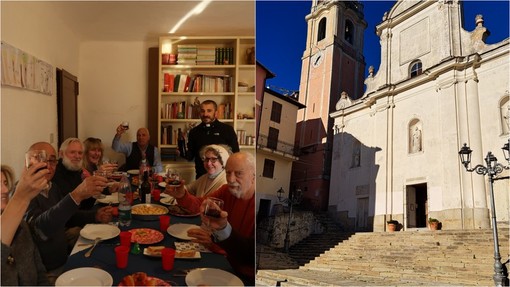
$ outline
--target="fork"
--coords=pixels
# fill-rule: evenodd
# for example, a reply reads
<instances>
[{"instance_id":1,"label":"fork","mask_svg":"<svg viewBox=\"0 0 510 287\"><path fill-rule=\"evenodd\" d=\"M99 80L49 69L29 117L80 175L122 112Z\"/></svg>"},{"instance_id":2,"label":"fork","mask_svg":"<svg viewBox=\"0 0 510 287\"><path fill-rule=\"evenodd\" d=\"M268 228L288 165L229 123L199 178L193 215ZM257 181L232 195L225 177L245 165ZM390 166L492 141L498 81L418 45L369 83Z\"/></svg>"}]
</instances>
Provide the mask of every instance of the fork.
<instances>
[{"instance_id":1,"label":"fork","mask_svg":"<svg viewBox=\"0 0 510 287\"><path fill-rule=\"evenodd\" d=\"M92 252L97 245L101 240L101 238L100 237L96 237L94 243L94 245L86 252L84 256L86 257L90 257L92 253Z\"/></svg>"}]
</instances>

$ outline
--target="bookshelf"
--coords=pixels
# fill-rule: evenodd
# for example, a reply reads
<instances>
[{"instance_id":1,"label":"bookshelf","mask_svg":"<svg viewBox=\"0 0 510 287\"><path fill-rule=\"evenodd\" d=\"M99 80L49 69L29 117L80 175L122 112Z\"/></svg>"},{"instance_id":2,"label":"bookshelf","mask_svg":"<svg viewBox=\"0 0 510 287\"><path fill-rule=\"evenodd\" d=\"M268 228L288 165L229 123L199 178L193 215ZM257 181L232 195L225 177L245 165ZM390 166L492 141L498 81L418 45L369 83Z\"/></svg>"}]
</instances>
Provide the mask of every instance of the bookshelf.
<instances>
[{"instance_id":1,"label":"bookshelf","mask_svg":"<svg viewBox=\"0 0 510 287\"><path fill-rule=\"evenodd\" d=\"M255 152L255 64L250 56L250 52L255 45L255 38L248 36L212 37L183 37L163 36L159 38L158 90L157 143L161 153L164 166L169 164L188 173L191 168L194 176L194 163L175 156L175 151L178 147L177 142L179 129L186 139L187 133L193 127L201 122L199 118L199 104L205 100L214 100L218 105L218 117L221 122L231 125L237 133L240 149Z\"/></svg>"}]
</instances>

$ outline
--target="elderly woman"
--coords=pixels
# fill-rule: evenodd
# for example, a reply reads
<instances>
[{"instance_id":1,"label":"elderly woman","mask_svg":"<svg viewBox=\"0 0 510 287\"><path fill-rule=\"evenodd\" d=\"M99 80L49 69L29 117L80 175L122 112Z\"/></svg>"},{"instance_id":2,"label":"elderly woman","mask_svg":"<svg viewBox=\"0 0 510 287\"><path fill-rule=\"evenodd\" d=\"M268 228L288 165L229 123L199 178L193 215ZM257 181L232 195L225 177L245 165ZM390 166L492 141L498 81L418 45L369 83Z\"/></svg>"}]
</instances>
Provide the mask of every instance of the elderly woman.
<instances>
[{"instance_id":1,"label":"elderly woman","mask_svg":"<svg viewBox=\"0 0 510 287\"><path fill-rule=\"evenodd\" d=\"M203 161L204 168L206 169L207 173L203 175L196 180L185 186L185 189L192 194L198 197L205 197L211 192L216 190L222 185L227 183L224 168L227 161L231 153L229 146L219 145L207 145L200 151L200 155Z\"/></svg>"},{"instance_id":2,"label":"elderly woman","mask_svg":"<svg viewBox=\"0 0 510 287\"><path fill-rule=\"evenodd\" d=\"M107 163L103 162L104 148L101 139L97 138L89 137L83 142L84 146L84 150L83 171L85 177L93 175L94 171L99 170L106 171L107 173L111 173L117 169L118 165L115 163Z\"/></svg>"},{"instance_id":3,"label":"elderly woman","mask_svg":"<svg viewBox=\"0 0 510 287\"><path fill-rule=\"evenodd\" d=\"M48 278L38 250L34 242L29 228L26 222L22 220L25 212L32 198L38 195L40 191L46 187L47 183L45 176L48 172L48 169L37 170L46 165L45 163L36 163L24 171L16 187L16 192L12 195L12 199L9 199L9 194L13 187L14 183L14 176L12 170L5 165L1 165L1 208L2 212L1 221L1 267L1 286L14 285L18 286L23 285L50 285Z\"/></svg>"}]
</instances>

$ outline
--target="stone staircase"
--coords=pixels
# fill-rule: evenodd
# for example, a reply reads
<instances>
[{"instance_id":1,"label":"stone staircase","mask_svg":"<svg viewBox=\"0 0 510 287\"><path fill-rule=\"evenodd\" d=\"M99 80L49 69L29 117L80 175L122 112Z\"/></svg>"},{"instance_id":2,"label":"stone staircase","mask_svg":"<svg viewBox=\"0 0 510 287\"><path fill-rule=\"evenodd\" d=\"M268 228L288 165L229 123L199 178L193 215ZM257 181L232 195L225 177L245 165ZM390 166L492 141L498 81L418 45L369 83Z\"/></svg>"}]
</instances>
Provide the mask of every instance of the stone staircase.
<instances>
[{"instance_id":1,"label":"stone staircase","mask_svg":"<svg viewBox=\"0 0 510 287\"><path fill-rule=\"evenodd\" d=\"M289 248L289 257L296 261L301 267L341 242L348 239L348 238L355 233L349 232L343 232L339 226L325 213L316 214L316 217L323 227L324 229L322 233L318 234L313 234L294 245Z\"/></svg>"},{"instance_id":2,"label":"stone staircase","mask_svg":"<svg viewBox=\"0 0 510 287\"><path fill-rule=\"evenodd\" d=\"M487 286L494 285L493 279L494 269L492 229L482 230L453 230L431 231L426 230L397 232L389 233L383 232L357 233L348 240L340 243L312 261L297 269L275 270L257 270L256 286L316 286L320 285L347 286L365 286L369 285L388 286L405 286L434 285L438 286L453 285L471 286L482 285ZM510 254L509 243L509 227L499 228L499 238L501 259L503 263L508 260Z\"/></svg>"}]
</instances>

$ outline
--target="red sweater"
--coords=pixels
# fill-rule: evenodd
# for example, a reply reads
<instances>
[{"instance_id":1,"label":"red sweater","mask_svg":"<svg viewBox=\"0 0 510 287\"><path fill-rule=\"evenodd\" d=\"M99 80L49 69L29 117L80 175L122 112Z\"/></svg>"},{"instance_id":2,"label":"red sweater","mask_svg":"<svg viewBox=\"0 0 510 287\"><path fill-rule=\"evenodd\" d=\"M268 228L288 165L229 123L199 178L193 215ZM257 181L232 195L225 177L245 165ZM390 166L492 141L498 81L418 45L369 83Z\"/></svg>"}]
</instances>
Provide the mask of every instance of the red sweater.
<instances>
[{"instance_id":1,"label":"red sweater","mask_svg":"<svg viewBox=\"0 0 510 287\"><path fill-rule=\"evenodd\" d=\"M223 209L228 213L228 221L232 227L232 232L229 238L217 244L227 252L227 258L234 269L246 280L254 280L255 276L255 193L250 199L246 200L237 198L230 193L227 183L215 191L207 195L209 196L219 198L224 201L224 205ZM180 205L192 212L199 212L200 206L204 198L198 198L187 192L185 196L177 201Z\"/></svg>"}]
</instances>

